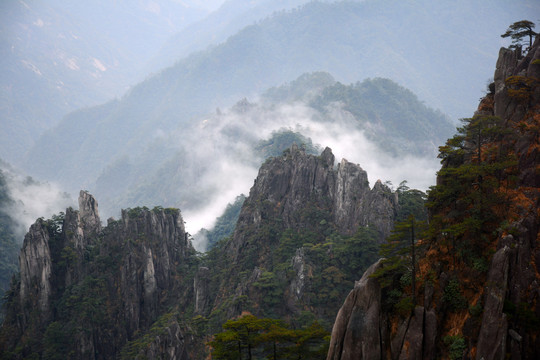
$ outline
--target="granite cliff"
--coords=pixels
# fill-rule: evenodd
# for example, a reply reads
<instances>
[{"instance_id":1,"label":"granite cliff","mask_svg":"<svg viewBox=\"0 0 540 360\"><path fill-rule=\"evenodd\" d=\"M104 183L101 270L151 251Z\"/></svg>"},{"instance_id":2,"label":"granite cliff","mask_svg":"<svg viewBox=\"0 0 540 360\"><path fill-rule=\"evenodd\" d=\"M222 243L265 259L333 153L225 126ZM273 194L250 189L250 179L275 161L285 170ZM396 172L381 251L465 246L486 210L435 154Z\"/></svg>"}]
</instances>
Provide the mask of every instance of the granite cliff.
<instances>
[{"instance_id":1,"label":"granite cliff","mask_svg":"<svg viewBox=\"0 0 540 360\"><path fill-rule=\"evenodd\" d=\"M204 358L208 353L207 343L225 321L246 312L265 317L280 317L298 329L318 321L328 330L341 301L357 276L376 259L378 246L389 233L399 212L399 195L379 181L370 189L366 173L360 166L343 160L334 167L334 156L328 147L320 156L310 155L295 145L280 156L271 158L263 165L243 206L233 235L221 241L207 254L197 254L192 247L178 209L138 208L122 210L120 220L110 219L102 226L97 203L93 196L84 191L80 191L78 211L71 208L49 220L38 219L29 230L19 257L20 274L14 278L6 299L5 320L0 331L0 353L3 358L21 359L37 355L46 358L106 359L113 358L168 358L173 359Z\"/></svg>"},{"instance_id":2,"label":"granite cliff","mask_svg":"<svg viewBox=\"0 0 540 360\"><path fill-rule=\"evenodd\" d=\"M25 358L33 354L53 358L103 359L116 357L128 342L151 330L151 326L171 307L184 305L175 295L184 294L184 303L193 290L178 279L186 276L186 271L182 271L194 253L185 231L182 218L178 210L157 208L150 210L142 208L124 210L120 220L109 219L107 227L102 228L96 200L89 193L81 191L79 199L79 211L68 208L65 213L48 220L38 219L31 227L25 238L20 255L20 276L8 294L6 318L1 330L0 349L3 358ZM155 355L176 354L177 359L186 358L185 340L175 319L168 316L165 327L170 330L152 338L142 352Z\"/></svg>"},{"instance_id":3,"label":"granite cliff","mask_svg":"<svg viewBox=\"0 0 540 360\"><path fill-rule=\"evenodd\" d=\"M195 307L208 319L226 319L235 317L246 311L261 316L295 319L301 316L321 321L329 327L339 305L338 299L346 294L346 289L367 266L376 259L378 246L390 232L399 210L398 194L379 181L371 189L366 173L359 165L343 160L334 167L334 156L328 147L318 156L306 154L301 148L294 146L278 157L271 158L263 164L248 197L244 203L233 235L218 244L210 251L204 268L199 271L200 277L201 293L214 293L216 298L201 298ZM225 253L229 263L223 264L220 255ZM206 277L208 272L222 276Z\"/></svg>"},{"instance_id":4,"label":"granite cliff","mask_svg":"<svg viewBox=\"0 0 540 360\"><path fill-rule=\"evenodd\" d=\"M482 100L473 118L467 119L457 135L440 148L442 167L438 174L437 185L429 192L430 227L415 247L423 254L417 264L416 280L419 285L413 294L410 284L403 281L405 273L395 274L390 271L391 264L383 259L371 266L347 297L336 318L327 359L433 359L438 358L463 359L540 359L540 295L539 246L540 206L539 139L538 132L540 121L540 37L535 42L524 58L519 47L515 50L501 49L490 91ZM390 285L382 281L390 276Z\"/></svg>"}]
</instances>

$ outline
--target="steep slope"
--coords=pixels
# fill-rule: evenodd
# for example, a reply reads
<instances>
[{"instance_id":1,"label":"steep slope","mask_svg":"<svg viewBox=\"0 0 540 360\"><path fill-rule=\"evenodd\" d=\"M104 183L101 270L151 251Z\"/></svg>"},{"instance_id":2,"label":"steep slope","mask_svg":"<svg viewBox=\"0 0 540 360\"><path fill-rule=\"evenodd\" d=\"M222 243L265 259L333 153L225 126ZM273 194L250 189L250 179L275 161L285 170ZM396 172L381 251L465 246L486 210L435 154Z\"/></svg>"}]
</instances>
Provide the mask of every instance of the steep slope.
<instances>
[{"instance_id":1,"label":"steep slope","mask_svg":"<svg viewBox=\"0 0 540 360\"><path fill-rule=\"evenodd\" d=\"M3 358L21 359L36 353L46 357L90 359L116 358L128 342L149 332L150 339L143 338L145 346L135 343L124 349L127 358L140 352L149 356L168 356L185 359L187 355L186 343L174 313L176 306L183 307L190 298L192 279L187 271L194 253L184 229L183 221L178 210L157 208L151 210L140 208L124 210L120 220L109 219L107 226L102 228L95 198L81 190L78 211L68 208L65 213L48 220L38 219L27 234L19 257L20 273L7 294L7 315L0 331L0 352Z\"/></svg>"},{"instance_id":2,"label":"steep slope","mask_svg":"<svg viewBox=\"0 0 540 360\"><path fill-rule=\"evenodd\" d=\"M348 296L336 319L327 359L400 358L419 358L534 359L540 356L539 332L540 317L538 280L540 212L539 139L540 101L540 37L524 58L519 47L516 51L501 48L490 94L483 98L473 118L464 120L464 127L439 150L442 163L437 184L429 193L430 222L428 231L416 246L423 254L417 264L416 293L404 275L412 276L410 270L395 272L391 263L381 260L369 269Z\"/></svg>"},{"instance_id":3,"label":"steep slope","mask_svg":"<svg viewBox=\"0 0 540 360\"><path fill-rule=\"evenodd\" d=\"M216 10L200 21L194 23L171 37L153 58L147 67L149 69L148 73L155 72L164 68L172 66L175 62L188 56L194 52L201 51L225 41L231 36L243 28L263 19L276 12L292 8L308 2L310 0L258 0L254 1L236 0L227 0Z\"/></svg>"},{"instance_id":4,"label":"steep slope","mask_svg":"<svg viewBox=\"0 0 540 360\"><path fill-rule=\"evenodd\" d=\"M398 196L379 181L370 189L366 173L359 166L343 160L334 169L334 156L328 147L320 156L309 155L295 145L280 157L270 158L261 168L248 197L244 202L233 236L219 242L209 252L203 262L205 275L199 283L202 295L195 307L208 321L210 331L215 331L222 322L247 311L259 316L285 318L300 326L315 318L328 327L339 303L339 297L344 295L347 287L376 255L378 244L389 234L398 212Z\"/></svg>"},{"instance_id":5,"label":"steep slope","mask_svg":"<svg viewBox=\"0 0 540 360\"><path fill-rule=\"evenodd\" d=\"M186 139L185 133L195 120L219 107L228 107L234 101L291 80L308 71L328 71L345 84L369 77L387 77L411 89L428 104L456 117L463 114L445 108L439 99L463 99L453 108L473 108L462 104L480 95L489 73L479 74L476 70L492 59L490 48L498 47L491 36L493 27L500 23L501 33L510 21L538 5L528 3L509 6L504 2L463 1L451 7L428 1L412 4L399 1L389 4L378 1L326 3L314 2L293 11L280 13L244 29L220 45L180 60L173 66L137 85L118 101L66 117L60 126L44 135L28 156L25 166L32 175L46 179L58 178L70 182L69 187L73 191L83 188L92 189L92 183L107 168L126 159L143 157L149 147L178 151L178 139ZM55 158L55 171L47 165L53 154L66 154ZM153 158L146 173L151 173L158 159ZM74 133L71 129L75 125L89 130ZM174 134L174 139L164 138L163 134ZM465 31L459 37L455 37L456 31ZM453 60L456 53L466 54ZM115 206L136 206L119 203ZM469 86L473 78L477 85Z\"/></svg>"}]
</instances>

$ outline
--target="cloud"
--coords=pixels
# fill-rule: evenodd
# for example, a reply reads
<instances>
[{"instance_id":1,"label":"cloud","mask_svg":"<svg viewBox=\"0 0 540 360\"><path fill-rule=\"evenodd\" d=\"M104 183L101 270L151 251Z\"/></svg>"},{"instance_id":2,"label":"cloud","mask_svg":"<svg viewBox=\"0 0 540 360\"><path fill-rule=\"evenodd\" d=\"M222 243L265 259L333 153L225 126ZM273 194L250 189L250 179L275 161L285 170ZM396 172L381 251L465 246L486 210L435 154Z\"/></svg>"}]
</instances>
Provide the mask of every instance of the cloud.
<instances>
[{"instance_id":1,"label":"cloud","mask_svg":"<svg viewBox=\"0 0 540 360\"><path fill-rule=\"evenodd\" d=\"M301 133L323 148L327 146L331 148L338 162L343 158L358 164L367 172L372 187L377 180L390 181L396 186L403 180L407 180L409 187L426 191L435 181L435 173L439 167L438 159L405 155L394 158L366 137L363 131L359 130L356 121L351 114L337 107L328 113L331 118L324 118L315 110L303 104L271 105L251 104L243 100L241 105L208 117L194 125L187 133L184 128L182 146L192 161L204 164L205 170L201 172L196 185L201 192L208 195L202 206L182 209L187 230L193 234L204 228L211 229L217 217L222 214L227 204L232 202L241 193L248 194L263 159L258 158L253 150L258 141L269 138L273 132L283 129L287 129ZM199 242L203 240L195 239L195 246L199 249L203 247Z\"/></svg>"},{"instance_id":2,"label":"cloud","mask_svg":"<svg viewBox=\"0 0 540 360\"><path fill-rule=\"evenodd\" d=\"M2 167L1 172L6 181L8 194L12 201L4 208L0 210L9 215L14 222L17 239L22 243L23 239L29 228L38 218L42 217L48 219L54 214L65 211L68 206L76 206L74 201L67 193L63 192L57 185L50 183L41 183L18 173L11 169Z\"/></svg>"}]
</instances>

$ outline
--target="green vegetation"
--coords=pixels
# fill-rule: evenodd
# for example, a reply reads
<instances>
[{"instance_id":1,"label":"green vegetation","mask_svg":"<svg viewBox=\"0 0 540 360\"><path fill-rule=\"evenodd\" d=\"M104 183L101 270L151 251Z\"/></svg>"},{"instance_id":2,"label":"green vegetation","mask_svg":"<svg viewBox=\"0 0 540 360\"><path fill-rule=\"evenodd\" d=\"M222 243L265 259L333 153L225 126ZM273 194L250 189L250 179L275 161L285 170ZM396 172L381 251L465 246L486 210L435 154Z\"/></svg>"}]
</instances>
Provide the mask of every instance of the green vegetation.
<instances>
[{"instance_id":1,"label":"green vegetation","mask_svg":"<svg viewBox=\"0 0 540 360\"><path fill-rule=\"evenodd\" d=\"M417 241L425 229L425 222L420 222L415 219L414 215L410 214L406 220L395 222L394 229L392 235L388 237L387 242L381 245L380 255L384 258L382 267L371 276L378 278L385 294L385 305L391 309L395 309L401 315L406 316L410 314L416 304L417 259Z\"/></svg>"},{"instance_id":2,"label":"green vegetation","mask_svg":"<svg viewBox=\"0 0 540 360\"><path fill-rule=\"evenodd\" d=\"M467 347L465 340L462 336L447 336L442 340L448 348L448 352L450 360L457 360L462 359L465 351Z\"/></svg>"},{"instance_id":3,"label":"green vegetation","mask_svg":"<svg viewBox=\"0 0 540 360\"><path fill-rule=\"evenodd\" d=\"M312 140L304 136L298 132L294 132L290 130L283 129L273 132L270 138L266 140L260 140L258 144L255 147L255 151L264 159L281 156L283 152L290 148L294 144L295 144L304 149L308 154L319 155L322 150L317 146L313 145Z\"/></svg>"},{"instance_id":4,"label":"green vegetation","mask_svg":"<svg viewBox=\"0 0 540 360\"><path fill-rule=\"evenodd\" d=\"M315 96L326 87L334 85L336 82L332 76L325 72L315 72L313 73L307 73L302 75L295 80L291 82L278 87L273 87L267 90L263 95L263 100L275 103L285 103L303 101L309 102L313 96Z\"/></svg>"},{"instance_id":5,"label":"green vegetation","mask_svg":"<svg viewBox=\"0 0 540 360\"><path fill-rule=\"evenodd\" d=\"M454 132L454 125L441 113L427 107L410 91L387 79L375 78L349 85L339 83L326 87L320 94L311 100L310 105L328 117L332 116L330 105L334 103L342 104L343 108L353 115L358 128L364 130L365 134L385 151L395 156L400 156L404 153L416 155L432 155L435 149L425 141L441 143ZM382 126L385 130L380 133L377 129Z\"/></svg>"},{"instance_id":6,"label":"green vegetation","mask_svg":"<svg viewBox=\"0 0 540 360\"><path fill-rule=\"evenodd\" d=\"M451 311L455 311L467 308L467 301L462 294L461 287L458 279L452 278L443 290L443 294L442 301L448 305Z\"/></svg>"},{"instance_id":7,"label":"green vegetation","mask_svg":"<svg viewBox=\"0 0 540 360\"><path fill-rule=\"evenodd\" d=\"M233 233L243 204L245 200L246 196L242 194L237 196L233 204L228 204L224 212L221 216L217 218L216 223L213 228L206 233L207 239L207 250L211 249L217 242L224 238L231 236Z\"/></svg>"},{"instance_id":8,"label":"green vegetation","mask_svg":"<svg viewBox=\"0 0 540 360\"><path fill-rule=\"evenodd\" d=\"M428 218L428 214L425 205L427 195L422 191L415 189L410 189L407 185L407 180L401 182L396 191L398 195L398 203L399 207L396 222L404 222L412 215L416 221L423 222L427 222Z\"/></svg>"},{"instance_id":9,"label":"green vegetation","mask_svg":"<svg viewBox=\"0 0 540 360\"><path fill-rule=\"evenodd\" d=\"M397 189L399 209L392 233L380 247L379 255L383 258L383 266L371 276L378 278L384 293L384 305L400 314L408 317L416 304L416 294L418 246L417 240L421 238L426 229L427 213L425 206L426 194L421 191L409 188L403 180Z\"/></svg>"},{"instance_id":10,"label":"green vegetation","mask_svg":"<svg viewBox=\"0 0 540 360\"><path fill-rule=\"evenodd\" d=\"M346 295L354 285L354 281L359 279L366 268L377 259L379 247L377 241L378 235L374 227L360 227L354 235L340 235L332 222L330 212L325 208L309 202L295 216L295 220L303 227L284 229L282 222L277 219L267 219L248 239L237 264L228 263L222 255L226 246L230 239L224 239L216 244L203 258L202 264L213 269L210 292L218 292L220 284L226 283L234 288L238 284L248 284L255 268L260 268L260 274L252 284L253 289L252 296L243 298L233 297L220 301L222 306L215 309L209 315L207 325L210 331L218 331L221 324L227 320L227 312L232 306L240 312L247 311L262 317L279 318L289 316L290 312L287 308L288 299L296 299L291 291L299 291L296 305L299 310L290 321L297 326L308 325L315 319L326 329L330 330L336 314ZM263 213L266 205L261 203ZM233 273L233 284L230 280Z\"/></svg>"},{"instance_id":11,"label":"green vegetation","mask_svg":"<svg viewBox=\"0 0 540 360\"><path fill-rule=\"evenodd\" d=\"M0 308L3 302L4 293L9 289L12 276L18 269L18 264L17 260L20 247L15 235L14 223L10 216L6 213L6 209L14 202L9 196L6 181L1 170L0 171ZM0 312L0 325L3 320L3 312Z\"/></svg>"},{"instance_id":12,"label":"green vegetation","mask_svg":"<svg viewBox=\"0 0 540 360\"><path fill-rule=\"evenodd\" d=\"M440 157L444 165L439 172L439 184L430 189L427 206L435 214L430 221L430 237L442 239L444 246L450 246L455 261L463 261L470 266L485 270L483 260L492 255L487 245L491 242L495 230L506 220L512 216L511 199L516 180L516 155L507 149L513 138L512 130L497 117L487 116L476 116L472 118L462 120L465 126L458 128L458 134L448 140L445 146L440 147Z\"/></svg>"},{"instance_id":13,"label":"green vegetation","mask_svg":"<svg viewBox=\"0 0 540 360\"><path fill-rule=\"evenodd\" d=\"M258 318L247 313L235 320L229 320L223 324L223 332L215 333L214 340L209 343L212 348L212 358L219 359L250 359L254 358L281 359L319 359L325 356L328 349L329 335L316 321L309 326L298 329L292 329L281 321L268 318Z\"/></svg>"},{"instance_id":14,"label":"green vegetation","mask_svg":"<svg viewBox=\"0 0 540 360\"><path fill-rule=\"evenodd\" d=\"M120 359L125 360L140 359L139 354L148 348L151 343L155 341L156 337L163 336L168 334L168 328L175 320L178 314L174 312L170 312L162 315L154 322L148 331L147 331L141 336L127 343L122 349Z\"/></svg>"},{"instance_id":15,"label":"green vegetation","mask_svg":"<svg viewBox=\"0 0 540 360\"><path fill-rule=\"evenodd\" d=\"M511 24L505 33L500 36L503 38L511 37L512 43L511 47L515 48L522 43L524 37L528 37L529 42L528 47L531 48L533 36L539 35L533 29L535 28L535 24L533 22L526 20L522 20Z\"/></svg>"}]
</instances>

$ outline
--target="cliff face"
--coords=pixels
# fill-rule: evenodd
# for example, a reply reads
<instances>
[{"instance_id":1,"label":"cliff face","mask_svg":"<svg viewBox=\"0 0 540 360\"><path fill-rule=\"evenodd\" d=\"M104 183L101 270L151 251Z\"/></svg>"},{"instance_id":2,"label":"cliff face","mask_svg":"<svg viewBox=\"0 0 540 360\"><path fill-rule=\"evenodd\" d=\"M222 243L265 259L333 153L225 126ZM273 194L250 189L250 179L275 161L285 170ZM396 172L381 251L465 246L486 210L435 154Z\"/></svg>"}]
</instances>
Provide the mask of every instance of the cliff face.
<instances>
[{"instance_id":1,"label":"cliff face","mask_svg":"<svg viewBox=\"0 0 540 360\"><path fill-rule=\"evenodd\" d=\"M52 272L52 263L51 254L49 246L49 234L47 228L41 219L31 226L29 231L25 237L24 243L19 257L20 275L21 279L20 284L20 299L22 308L38 308L42 321L46 321L51 317L50 298L52 294L51 280ZM26 327L29 321L29 315L26 311L23 315L23 326Z\"/></svg>"},{"instance_id":2,"label":"cliff face","mask_svg":"<svg viewBox=\"0 0 540 360\"><path fill-rule=\"evenodd\" d=\"M343 293L344 287L351 285L354 277L376 258L377 246L390 233L398 211L398 195L379 181L370 189L366 172L359 165L343 160L334 168L334 156L328 147L318 156L309 155L295 145L281 156L269 159L261 168L248 197L245 201L233 236L218 246L214 252L227 255L228 263L224 266L217 260L207 265L213 275L218 272L225 273L224 279L211 284L198 283L202 294L205 288L217 289L216 298L199 302L210 305L200 313L211 317L217 313L224 313L226 318L231 318L245 311L249 311L260 316L274 316L295 317L302 312L311 313L317 318L329 320L337 310L336 301ZM353 245L355 241L362 244Z\"/></svg>"},{"instance_id":3,"label":"cliff face","mask_svg":"<svg viewBox=\"0 0 540 360\"><path fill-rule=\"evenodd\" d=\"M343 159L334 170L334 156L329 148L325 149L319 157L308 155L295 145L281 157L272 158L262 166L248 197L243 206L233 238L228 249L229 253L242 257L242 248L249 245L248 237L252 234L257 233L268 220L279 219L281 229L295 229L306 226L299 213L309 205L327 211L330 215L330 219L340 233L352 235L359 226L373 226L377 231L381 242L390 234L398 207L397 195L379 181L371 189L368 182L367 174L359 165L350 163Z\"/></svg>"},{"instance_id":4,"label":"cliff face","mask_svg":"<svg viewBox=\"0 0 540 360\"><path fill-rule=\"evenodd\" d=\"M540 359L540 281L540 243L540 174L538 170L540 142L538 131L540 123L540 37L524 58L519 51L501 49L494 78L493 91L482 100L475 115L466 125L461 136L454 137L441 150L442 166L436 187L430 194L430 233L416 246L423 254L417 264L417 291L412 295L410 286L382 285L382 276L368 277L375 272L384 273L384 260L368 270L348 296L335 321L328 359L433 359L442 357L488 359ZM404 291L401 300L412 299L407 307L407 302L392 303L384 299L397 290ZM366 349L365 344L374 344Z\"/></svg>"},{"instance_id":5,"label":"cliff face","mask_svg":"<svg viewBox=\"0 0 540 360\"><path fill-rule=\"evenodd\" d=\"M398 196L379 181L370 189L365 171L359 166L343 160L334 168L334 156L328 147L320 156L313 156L294 146L282 156L270 159L263 165L240 214L235 233L202 258L196 255L186 234L180 213L177 209L141 208L123 210L119 220L109 219L106 226L102 226L96 200L88 192L80 191L79 210L69 209L49 220L38 219L27 234L20 256L20 278L8 293L6 319L0 331L0 352L9 358L20 359L34 353L44 357L58 356L83 359L132 358L139 356L183 359L202 357L209 334L221 330L221 324L245 311L262 316L281 317L293 321L297 326L309 324L315 319L323 320L328 328L341 300L355 278L376 256L378 244L389 234L398 211Z\"/></svg>"},{"instance_id":6,"label":"cliff face","mask_svg":"<svg viewBox=\"0 0 540 360\"><path fill-rule=\"evenodd\" d=\"M123 211L119 221L111 219L106 227L102 228L96 200L89 194L81 191L78 211L68 208L63 219L59 217L46 221L38 219L26 236L20 256L20 281L10 294L7 316L0 335L0 352L15 358L22 358L32 353L48 356L54 353L81 359L103 359L116 357L129 341L141 336L171 306L182 306L191 296L191 280L182 281L186 274L182 269L194 254L193 250L185 232L182 218L178 210L156 208L152 210L137 208ZM177 321L171 316L163 326L166 330L146 341L145 352L154 356L164 356L161 352L175 354L177 359L186 358L185 341ZM124 351L128 354L139 353L135 343ZM66 346L57 349L58 343Z\"/></svg>"}]
</instances>

